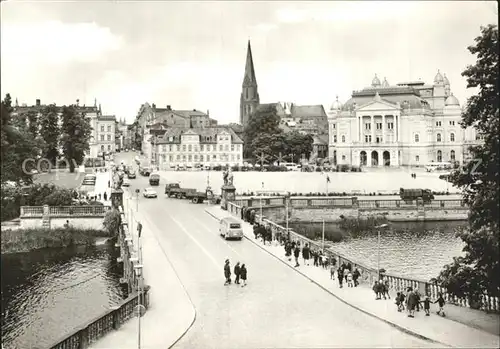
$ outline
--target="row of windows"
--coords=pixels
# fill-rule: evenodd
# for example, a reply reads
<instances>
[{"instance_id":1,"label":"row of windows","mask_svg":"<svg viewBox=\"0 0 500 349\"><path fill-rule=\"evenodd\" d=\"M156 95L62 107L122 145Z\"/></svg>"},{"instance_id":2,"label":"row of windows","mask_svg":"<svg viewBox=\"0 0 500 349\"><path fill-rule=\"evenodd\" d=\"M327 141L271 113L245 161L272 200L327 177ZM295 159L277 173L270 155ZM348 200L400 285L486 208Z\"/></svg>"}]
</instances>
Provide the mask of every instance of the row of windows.
<instances>
[{"instance_id":1,"label":"row of windows","mask_svg":"<svg viewBox=\"0 0 500 349\"><path fill-rule=\"evenodd\" d=\"M105 151L105 145L101 145L101 151ZM111 151L112 146L110 145L108 145L107 148L108 151Z\"/></svg>"},{"instance_id":2,"label":"row of windows","mask_svg":"<svg viewBox=\"0 0 500 349\"><path fill-rule=\"evenodd\" d=\"M211 145L205 145L201 144L198 148L198 145L190 145L192 144L186 145L185 144L181 147L183 152L189 151L188 152L195 151L193 152L204 151L217 151L217 147L215 144ZM175 151L180 152L181 146L179 145L168 145L164 144L160 147L162 152L167 152L167 146L169 153L173 151L175 146ZM232 151L240 151L240 144L231 144L230 149ZM224 145L220 144L219 147L219 151L229 151L229 145Z\"/></svg>"},{"instance_id":3,"label":"row of windows","mask_svg":"<svg viewBox=\"0 0 500 349\"><path fill-rule=\"evenodd\" d=\"M440 121L436 121L436 127L440 127L442 126L442 122ZM450 127L451 126L455 126L455 121L451 120L449 122Z\"/></svg>"},{"instance_id":4,"label":"row of windows","mask_svg":"<svg viewBox=\"0 0 500 349\"><path fill-rule=\"evenodd\" d=\"M105 126L103 125L102 124L100 128L101 132L104 132L105 130ZM111 125L108 125L107 128L107 132L111 132Z\"/></svg>"},{"instance_id":5,"label":"row of windows","mask_svg":"<svg viewBox=\"0 0 500 349\"><path fill-rule=\"evenodd\" d=\"M112 137L109 133L107 136L107 141L111 141L112 139ZM100 135L100 139L101 141L105 141L105 135Z\"/></svg>"},{"instance_id":6,"label":"row of windows","mask_svg":"<svg viewBox=\"0 0 500 349\"><path fill-rule=\"evenodd\" d=\"M437 151L437 156L436 158L437 162L442 162L443 158L441 149ZM455 161L456 159L456 154L454 150L451 150L450 153L450 161ZM420 159L418 154L415 157L415 161L418 162L419 162Z\"/></svg>"},{"instance_id":7,"label":"row of windows","mask_svg":"<svg viewBox=\"0 0 500 349\"><path fill-rule=\"evenodd\" d=\"M233 153L231 156L225 155L220 155L218 158L216 154L211 155L213 156L207 155L205 156L201 154L197 154L193 155L177 155L174 157L174 155L169 155L168 158L170 162L173 162L175 157L175 161L184 161L192 162L190 161L201 162L219 161L229 161L230 158L232 162L241 160L240 154L234 155ZM160 154L164 163L167 159L167 154Z\"/></svg>"},{"instance_id":8,"label":"row of windows","mask_svg":"<svg viewBox=\"0 0 500 349\"><path fill-rule=\"evenodd\" d=\"M383 126L382 122L376 122L375 125L377 130L381 130L383 129L382 124ZM387 125L387 129L392 130L394 129L394 123L392 122L388 122ZM371 123L365 123L365 130L371 130Z\"/></svg>"},{"instance_id":9,"label":"row of windows","mask_svg":"<svg viewBox=\"0 0 500 349\"><path fill-rule=\"evenodd\" d=\"M439 132L436 136L436 142L441 142L442 140L442 136ZM454 133L450 133L450 142L455 142L455 135ZM419 134L415 134L414 136L414 140L417 144L418 143L420 139Z\"/></svg>"}]
</instances>

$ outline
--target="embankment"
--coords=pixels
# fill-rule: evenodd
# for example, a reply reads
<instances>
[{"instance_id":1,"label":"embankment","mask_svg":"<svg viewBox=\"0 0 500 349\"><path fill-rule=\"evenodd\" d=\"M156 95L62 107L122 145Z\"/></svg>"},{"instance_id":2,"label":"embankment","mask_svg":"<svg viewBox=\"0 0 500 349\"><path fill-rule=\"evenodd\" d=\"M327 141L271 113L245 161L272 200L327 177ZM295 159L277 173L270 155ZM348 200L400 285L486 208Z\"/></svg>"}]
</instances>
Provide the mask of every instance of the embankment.
<instances>
[{"instance_id":1,"label":"embankment","mask_svg":"<svg viewBox=\"0 0 500 349\"><path fill-rule=\"evenodd\" d=\"M57 228L55 229L18 229L14 230L6 229L2 229L1 234L1 253L13 253L28 252L33 250L45 248L64 247L79 245L94 245L97 238L110 237L109 233L103 230L66 228Z\"/></svg>"}]
</instances>

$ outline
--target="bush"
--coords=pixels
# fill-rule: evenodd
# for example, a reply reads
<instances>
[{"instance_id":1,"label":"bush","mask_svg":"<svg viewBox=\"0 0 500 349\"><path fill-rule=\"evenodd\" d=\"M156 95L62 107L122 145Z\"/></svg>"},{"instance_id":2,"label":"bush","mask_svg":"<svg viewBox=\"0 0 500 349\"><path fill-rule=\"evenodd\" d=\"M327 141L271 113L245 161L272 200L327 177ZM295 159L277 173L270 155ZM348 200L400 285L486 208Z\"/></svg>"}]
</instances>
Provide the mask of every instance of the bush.
<instances>
[{"instance_id":1,"label":"bush","mask_svg":"<svg viewBox=\"0 0 500 349\"><path fill-rule=\"evenodd\" d=\"M121 218L120 213L118 210L114 209L107 212L104 218L103 225L105 229L109 235L107 236L113 237L117 235L118 234L121 222Z\"/></svg>"}]
</instances>

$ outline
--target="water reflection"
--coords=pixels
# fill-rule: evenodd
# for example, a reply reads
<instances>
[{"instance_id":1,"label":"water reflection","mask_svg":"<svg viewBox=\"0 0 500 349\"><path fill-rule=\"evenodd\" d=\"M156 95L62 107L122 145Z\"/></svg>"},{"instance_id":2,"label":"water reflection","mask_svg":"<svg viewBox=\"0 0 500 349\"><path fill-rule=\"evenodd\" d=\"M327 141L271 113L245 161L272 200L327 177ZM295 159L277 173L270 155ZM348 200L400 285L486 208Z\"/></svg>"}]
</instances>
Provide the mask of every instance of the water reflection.
<instances>
[{"instance_id":1,"label":"water reflection","mask_svg":"<svg viewBox=\"0 0 500 349\"><path fill-rule=\"evenodd\" d=\"M413 278L427 280L438 275L444 265L452 262L452 258L463 254L462 249L464 245L461 239L456 236L456 232L467 227L467 222L396 222L390 224L389 228L381 232L380 248L381 262L381 267L392 273ZM375 269L377 266L377 231L357 233L345 231L334 224L325 224L325 240L335 241L331 244L334 250ZM315 239L321 239L322 223L309 223L307 224L291 224L290 226L308 237ZM337 243L339 237L343 238Z\"/></svg>"},{"instance_id":2,"label":"water reflection","mask_svg":"<svg viewBox=\"0 0 500 349\"><path fill-rule=\"evenodd\" d=\"M2 289L2 340L5 348L26 348L47 346L75 328L101 314L106 308L119 302L124 295L119 286L120 274L116 264L116 254L111 246L105 246L46 249L25 253L1 255Z\"/></svg>"}]
</instances>

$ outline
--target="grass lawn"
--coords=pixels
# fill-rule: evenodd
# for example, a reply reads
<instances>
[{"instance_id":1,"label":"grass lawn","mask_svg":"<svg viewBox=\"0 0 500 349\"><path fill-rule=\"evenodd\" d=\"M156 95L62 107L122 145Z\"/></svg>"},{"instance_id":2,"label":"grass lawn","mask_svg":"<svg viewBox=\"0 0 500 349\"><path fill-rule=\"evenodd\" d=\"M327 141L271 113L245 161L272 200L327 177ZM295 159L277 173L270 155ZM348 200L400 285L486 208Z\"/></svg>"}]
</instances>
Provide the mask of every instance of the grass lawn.
<instances>
[{"instance_id":1,"label":"grass lawn","mask_svg":"<svg viewBox=\"0 0 500 349\"><path fill-rule=\"evenodd\" d=\"M34 183L47 184L53 184L64 188L71 189L75 189L79 187L84 179L85 173L81 173L75 172L76 173L71 173L64 171L54 171L50 173L44 173L38 174L34 176Z\"/></svg>"}]
</instances>

